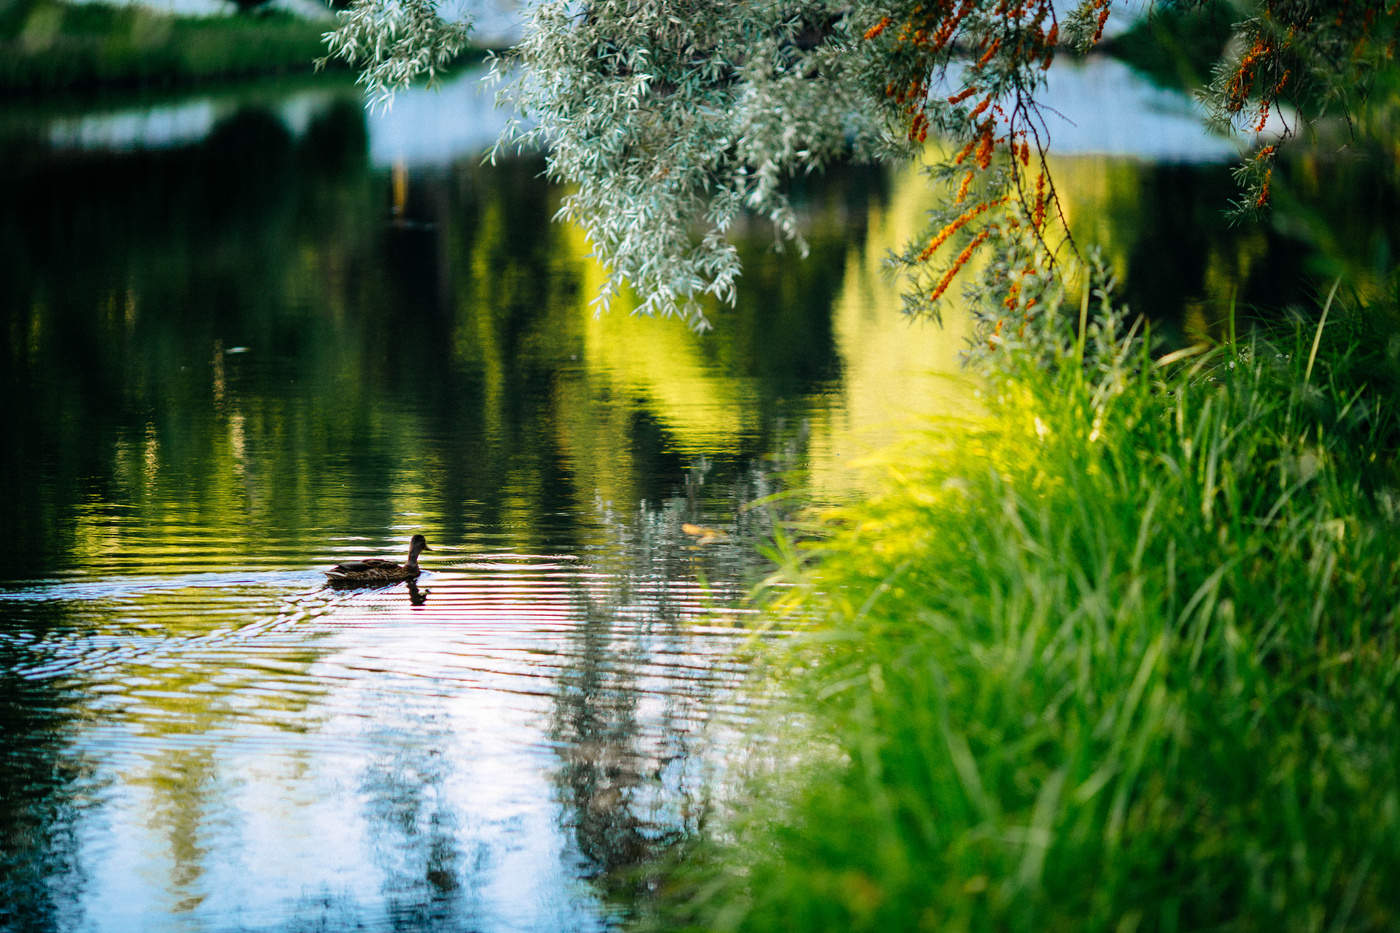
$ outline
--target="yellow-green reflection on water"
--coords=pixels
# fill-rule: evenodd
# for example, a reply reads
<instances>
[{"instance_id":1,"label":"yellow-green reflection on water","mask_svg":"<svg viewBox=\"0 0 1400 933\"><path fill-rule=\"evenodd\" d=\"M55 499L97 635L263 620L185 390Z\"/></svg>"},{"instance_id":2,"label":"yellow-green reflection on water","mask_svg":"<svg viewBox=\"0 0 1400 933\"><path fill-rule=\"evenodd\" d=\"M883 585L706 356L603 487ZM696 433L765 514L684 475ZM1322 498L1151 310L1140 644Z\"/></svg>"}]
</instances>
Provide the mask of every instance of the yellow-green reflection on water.
<instances>
[{"instance_id":1,"label":"yellow-green reflection on water","mask_svg":"<svg viewBox=\"0 0 1400 933\"><path fill-rule=\"evenodd\" d=\"M965 308L947 310L940 326L927 321L896 319L894 309L900 308L899 283L890 277L884 263L887 252L914 241L933 200L922 172L912 165L894 175L889 204L872 206L867 239L846 253L844 281L833 305L834 328L844 364L841 404L828 407L815 416L808 460L811 488L823 497L855 492L862 478L856 466L863 456L884 447L912 428L924 428L937 419L975 417L978 405L975 380L961 365L970 335L970 316Z\"/></svg>"},{"instance_id":2,"label":"yellow-green reflection on water","mask_svg":"<svg viewBox=\"0 0 1400 933\"><path fill-rule=\"evenodd\" d=\"M829 298L829 326L840 375L820 384L800 401L805 452L798 470L787 479L817 498L838 498L855 492L861 481L856 461L914 427L924 427L937 418L976 416L976 381L962 364L971 329L966 309L953 308L940 323L900 318L899 283L889 275L885 261L888 251L914 239L925 212L933 206L932 195L918 167L912 164L890 172L888 198L870 203L862 225L866 235L846 244L829 260L840 264L839 286ZM760 387L722 364L735 355L725 311L713 311L719 333L697 334L679 320L630 316L630 302L620 300L609 314L586 317L583 357L588 375L611 394L634 399L662 426L675 450L694 456L739 455L761 430ZM591 263L585 266L584 294L594 294L603 278ZM582 263L590 251L581 240L573 246ZM831 215L817 215L815 224L839 224Z\"/></svg>"}]
</instances>

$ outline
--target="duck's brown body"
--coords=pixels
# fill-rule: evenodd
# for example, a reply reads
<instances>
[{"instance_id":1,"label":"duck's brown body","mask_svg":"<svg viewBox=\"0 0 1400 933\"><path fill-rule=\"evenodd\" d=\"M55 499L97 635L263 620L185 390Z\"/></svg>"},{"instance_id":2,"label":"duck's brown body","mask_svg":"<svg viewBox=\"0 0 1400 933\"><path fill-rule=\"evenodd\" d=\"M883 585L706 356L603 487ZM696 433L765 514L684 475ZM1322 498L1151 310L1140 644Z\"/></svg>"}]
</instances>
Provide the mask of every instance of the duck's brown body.
<instances>
[{"instance_id":1,"label":"duck's brown body","mask_svg":"<svg viewBox=\"0 0 1400 933\"><path fill-rule=\"evenodd\" d=\"M336 585L363 585L384 584L416 579L421 572L416 559L422 551L430 550L423 535L415 534L411 540L407 563L400 563L380 558L373 558L342 563L325 572L329 583Z\"/></svg>"}]
</instances>

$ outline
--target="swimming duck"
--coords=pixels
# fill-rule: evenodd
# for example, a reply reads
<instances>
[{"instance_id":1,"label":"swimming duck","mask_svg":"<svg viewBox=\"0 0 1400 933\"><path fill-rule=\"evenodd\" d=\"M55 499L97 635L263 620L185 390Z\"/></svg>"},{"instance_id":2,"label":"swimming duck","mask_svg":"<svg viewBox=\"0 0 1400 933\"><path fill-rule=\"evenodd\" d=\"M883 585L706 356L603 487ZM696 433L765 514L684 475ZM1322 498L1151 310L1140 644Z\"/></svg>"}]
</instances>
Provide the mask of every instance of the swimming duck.
<instances>
[{"instance_id":1,"label":"swimming duck","mask_svg":"<svg viewBox=\"0 0 1400 933\"><path fill-rule=\"evenodd\" d=\"M330 570L324 572L332 585L345 585L384 584L415 579L421 573L417 562L420 552L431 550L422 534L415 534L411 539L407 563L402 564L382 558L371 558L339 564Z\"/></svg>"}]
</instances>

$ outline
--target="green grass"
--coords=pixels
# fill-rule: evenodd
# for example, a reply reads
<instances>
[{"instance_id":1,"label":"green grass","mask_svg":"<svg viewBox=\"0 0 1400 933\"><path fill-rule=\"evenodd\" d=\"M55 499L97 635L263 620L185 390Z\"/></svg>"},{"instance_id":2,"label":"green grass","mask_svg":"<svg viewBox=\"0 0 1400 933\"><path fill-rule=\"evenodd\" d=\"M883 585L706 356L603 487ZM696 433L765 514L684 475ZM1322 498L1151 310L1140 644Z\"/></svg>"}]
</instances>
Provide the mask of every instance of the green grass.
<instances>
[{"instance_id":1,"label":"green grass","mask_svg":"<svg viewBox=\"0 0 1400 933\"><path fill-rule=\"evenodd\" d=\"M169 87L258 75L311 72L315 59L326 54L321 36L330 26L275 12L255 16L175 17L140 8L66 4L39 0L13 4L0 13L0 87L20 94L113 87Z\"/></svg>"},{"instance_id":2,"label":"green grass","mask_svg":"<svg viewBox=\"0 0 1400 933\"><path fill-rule=\"evenodd\" d=\"M927 930L1397 930L1400 915L1400 667L1396 631L1400 591L1400 482L1395 391L1400 339L1379 313L1346 313L1329 301L1323 328L1315 320L1199 353L1156 358L1108 312L1098 325L1049 325L1032 343L993 354L985 422L934 427L884 459L878 495L826 517L827 536L814 546L789 550L769 615L804 632L763 657L799 726L787 725L668 881L649 921L664 929Z\"/></svg>"}]
</instances>

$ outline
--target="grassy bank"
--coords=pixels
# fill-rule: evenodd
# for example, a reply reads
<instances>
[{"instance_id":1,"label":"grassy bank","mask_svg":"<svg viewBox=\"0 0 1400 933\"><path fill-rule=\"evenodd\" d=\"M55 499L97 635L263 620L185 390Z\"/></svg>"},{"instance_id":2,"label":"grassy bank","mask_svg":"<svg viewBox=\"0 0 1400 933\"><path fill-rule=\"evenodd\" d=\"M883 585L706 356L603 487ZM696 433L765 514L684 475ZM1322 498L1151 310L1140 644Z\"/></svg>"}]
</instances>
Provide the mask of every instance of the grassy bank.
<instances>
[{"instance_id":1,"label":"grassy bank","mask_svg":"<svg viewBox=\"0 0 1400 933\"><path fill-rule=\"evenodd\" d=\"M102 88L173 87L246 76L311 72L315 58L326 54L321 36L330 26L274 12L255 16L199 17L172 16L133 6L75 5L43 1L11 4L0 16L0 88L22 94Z\"/></svg>"},{"instance_id":2,"label":"grassy bank","mask_svg":"<svg viewBox=\"0 0 1400 933\"><path fill-rule=\"evenodd\" d=\"M1102 325L1068 323L995 355L984 423L936 427L886 458L880 495L827 517L828 538L789 562L781 577L792 586L769 612L799 616L806 634L766 661L798 718L670 880L655 920L662 928L879 930L1396 929L1400 921L1400 680L1396 628L1400 594L1400 425L1394 408L1400 337L1378 314L1348 314L1332 302L1324 328L1313 321L1204 352L1157 359L1101 308L1087 314Z\"/></svg>"}]
</instances>

